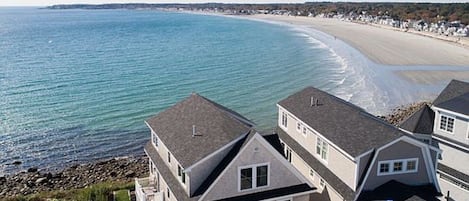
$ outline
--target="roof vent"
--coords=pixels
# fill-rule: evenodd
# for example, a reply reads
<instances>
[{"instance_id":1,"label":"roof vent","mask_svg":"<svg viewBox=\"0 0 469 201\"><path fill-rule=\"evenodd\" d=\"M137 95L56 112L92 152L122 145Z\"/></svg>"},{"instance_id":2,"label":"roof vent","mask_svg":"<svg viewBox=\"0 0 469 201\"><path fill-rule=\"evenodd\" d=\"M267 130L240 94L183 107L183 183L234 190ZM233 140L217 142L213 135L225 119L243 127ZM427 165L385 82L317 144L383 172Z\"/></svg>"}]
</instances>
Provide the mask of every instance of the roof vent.
<instances>
[{"instance_id":1,"label":"roof vent","mask_svg":"<svg viewBox=\"0 0 469 201\"><path fill-rule=\"evenodd\" d=\"M196 135L196 129L195 125L192 125L192 137L195 137Z\"/></svg>"}]
</instances>

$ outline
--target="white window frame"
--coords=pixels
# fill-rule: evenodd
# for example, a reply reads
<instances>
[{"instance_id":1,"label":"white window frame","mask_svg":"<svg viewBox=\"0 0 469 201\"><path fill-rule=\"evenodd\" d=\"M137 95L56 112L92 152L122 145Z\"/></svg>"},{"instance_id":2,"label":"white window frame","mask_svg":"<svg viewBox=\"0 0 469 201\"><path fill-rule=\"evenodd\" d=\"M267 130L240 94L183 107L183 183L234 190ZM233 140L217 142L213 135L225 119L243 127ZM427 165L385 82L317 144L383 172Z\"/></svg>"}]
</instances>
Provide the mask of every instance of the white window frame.
<instances>
[{"instance_id":1,"label":"white window frame","mask_svg":"<svg viewBox=\"0 0 469 201\"><path fill-rule=\"evenodd\" d=\"M184 168L180 165L178 163L178 180L179 180L181 184L186 185L187 180L187 176L185 172L184 173ZM183 178L184 176L184 180L183 182Z\"/></svg>"},{"instance_id":2,"label":"white window frame","mask_svg":"<svg viewBox=\"0 0 469 201\"><path fill-rule=\"evenodd\" d=\"M157 135L155 134L157 133L151 132L152 143L155 147L156 148L158 149L159 141L159 139Z\"/></svg>"},{"instance_id":3,"label":"white window frame","mask_svg":"<svg viewBox=\"0 0 469 201\"><path fill-rule=\"evenodd\" d=\"M311 168L310 167L309 174L309 175L312 181L314 181L315 175L316 174L314 170Z\"/></svg>"},{"instance_id":4,"label":"white window frame","mask_svg":"<svg viewBox=\"0 0 469 201\"><path fill-rule=\"evenodd\" d=\"M298 132L302 132L301 131L302 126L300 122L297 122L297 126L296 129Z\"/></svg>"},{"instance_id":5,"label":"white window frame","mask_svg":"<svg viewBox=\"0 0 469 201\"><path fill-rule=\"evenodd\" d=\"M320 178L320 182L319 183L322 190L324 188L326 184L324 183L326 183L324 179Z\"/></svg>"},{"instance_id":6,"label":"white window frame","mask_svg":"<svg viewBox=\"0 0 469 201\"><path fill-rule=\"evenodd\" d=\"M440 119L439 124L438 126L439 130L443 131L447 133L454 134L456 118L453 116L448 115L444 114L440 114ZM448 130L449 126L449 122L451 118L452 120L452 124L451 131ZM443 118L443 117L447 119L446 120L444 128L442 128Z\"/></svg>"},{"instance_id":7,"label":"white window frame","mask_svg":"<svg viewBox=\"0 0 469 201\"><path fill-rule=\"evenodd\" d=\"M249 191L253 190L258 189L266 188L270 186L270 179L271 175L270 166L270 162L266 162L268 163L262 163L244 166L239 166L238 169L238 175L237 173L238 181L238 192L242 192ZM252 172L252 184L251 188L241 190L241 170L244 169L248 169L251 168ZM267 166L267 185L258 187L257 184L257 167L261 167L259 166Z\"/></svg>"},{"instance_id":8,"label":"white window frame","mask_svg":"<svg viewBox=\"0 0 469 201\"><path fill-rule=\"evenodd\" d=\"M315 155L322 161L327 164L329 152L329 147L330 147L329 143L328 143L323 139L318 136L317 135L316 142L315 151ZM319 146L320 153L317 152L318 148ZM325 156L322 155L324 154ZM325 151L325 155L324 153Z\"/></svg>"},{"instance_id":9,"label":"white window frame","mask_svg":"<svg viewBox=\"0 0 469 201\"><path fill-rule=\"evenodd\" d=\"M419 159L417 158L409 158L407 159L387 160L383 161L379 161L377 167L377 176L381 176L392 175L400 174L413 173L418 172ZM413 170L407 170L407 163L410 161L415 161L415 169ZM387 172L380 172L381 163L382 164L388 164L389 166L389 171ZM400 171L394 171L394 164L399 162L402 162L402 170Z\"/></svg>"},{"instance_id":10,"label":"white window frame","mask_svg":"<svg viewBox=\"0 0 469 201\"><path fill-rule=\"evenodd\" d=\"M167 161L170 166L171 164L171 154L168 150L167 155Z\"/></svg>"},{"instance_id":11,"label":"white window frame","mask_svg":"<svg viewBox=\"0 0 469 201\"><path fill-rule=\"evenodd\" d=\"M308 136L307 135L307 130L308 130L306 126L303 126L302 129L302 131L301 131L304 137Z\"/></svg>"},{"instance_id":12,"label":"white window frame","mask_svg":"<svg viewBox=\"0 0 469 201\"><path fill-rule=\"evenodd\" d=\"M286 112L282 112L282 117L281 126L283 126L285 128L289 127L288 126L288 116Z\"/></svg>"}]
</instances>

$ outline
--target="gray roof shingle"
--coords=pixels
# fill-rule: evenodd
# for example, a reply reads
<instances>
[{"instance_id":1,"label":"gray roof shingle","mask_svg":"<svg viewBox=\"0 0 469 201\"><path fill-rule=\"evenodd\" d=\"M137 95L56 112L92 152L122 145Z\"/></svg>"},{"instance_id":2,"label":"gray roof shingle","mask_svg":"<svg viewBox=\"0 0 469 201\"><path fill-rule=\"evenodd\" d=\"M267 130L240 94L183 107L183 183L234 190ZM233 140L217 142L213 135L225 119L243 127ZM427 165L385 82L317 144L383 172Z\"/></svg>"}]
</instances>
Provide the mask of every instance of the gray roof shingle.
<instances>
[{"instance_id":1,"label":"gray roof shingle","mask_svg":"<svg viewBox=\"0 0 469 201\"><path fill-rule=\"evenodd\" d=\"M279 105L286 109L298 118L304 122L352 156L355 157L370 150L381 146L405 134L395 127L379 119L356 106L341 99L313 87L308 87L279 102ZM311 96L318 100L318 106L311 106Z\"/></svg>"},{"instance_id":2,"label":"gray roof shingle","mask_svg":"<svg viewBox=\"0 0 469 201\"><path fill-rule=\"evenodd\" d=\"M441 103L451 99L458 96L466 93L469 92L469 83L463 81L457 80L451 80L449 84L445 87L439 95L433 102L434 105L437 105Z\"/></svg>"},{"instance_id":3,"label":"gray roof shingle","mask_svg":"<svg viewBox=\"0 0 469 201\"><path fill-rule=\"evenodd\" d=\"M248 132L253 125L250 121L238 114L193 92L189 97L146 121L151 128L170 151L179 163L185 168L189 167L216 150ZM192 137L193 129L195 125L196 135Z\"/></svg>"},{"instance_id":4,"label":"gray roof shingle","mask_svg":"<svg viewBox=\"0 0 469 201\"><path fill-rule=\"evenodd\" d=\"M400 124L399 127L400 127L410 132L415 133L423 134L427 134L431 135L433 132L434 119L434 115L435 115L433 111L429 106L425 104L424 106L420 108L417 112L414 113Z\"/></svg>"},{"instance_id":5,"label":"gray roof shingle","mask_svg":"<svg viewBox=\"0 0 469 201\"><path fill-rule=\"evenodd\" d=\"M438 107L452 111L458 112L458 113L462 114L469 115L469 92L464 94L453 98L447 101L441 103L436 106Z\"/></svg>"}]
</instances>

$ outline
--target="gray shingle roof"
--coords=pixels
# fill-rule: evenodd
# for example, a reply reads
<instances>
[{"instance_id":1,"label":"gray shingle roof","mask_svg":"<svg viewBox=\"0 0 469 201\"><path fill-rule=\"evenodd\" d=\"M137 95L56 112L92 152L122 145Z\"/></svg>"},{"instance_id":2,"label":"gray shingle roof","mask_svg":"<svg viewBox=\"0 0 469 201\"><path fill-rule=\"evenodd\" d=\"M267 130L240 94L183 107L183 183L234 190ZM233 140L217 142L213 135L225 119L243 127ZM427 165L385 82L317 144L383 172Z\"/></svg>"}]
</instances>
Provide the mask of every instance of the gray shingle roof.
<instances>
[{"instance_id":1,"label":"gray shingle roof","mask_svg":"<svg viewBox=\"0 0 469 201\"><path fill-rule=\"evenodd\" d=\"M300 91L279 102L279 105L286 109L298 118L304 122L345 151L353 157L359 156L360 154L388 143L395 139L405 134L395 127L379 119L356 106L341 99L313 87L308 87ZM311 106L311 96L318 100L319 106Z\"/></svg>"},{"instance_id":2,"label":"gray shingle roof","mask_svg":"<svg viewBox=\"0 0 469 201\"><path fill-rule=\"evenodd\" d=\"M280 128L277 128L277 132L280 139L287 145L297 154L302 157L302 159L330 185L346 200L353 200L356 194L356 192L348 186L339 178L325 166L313 156L296 141L287 134Z\"/></svg>"},{"instance_id":3,"label":"gray shingle roof","mask_svg":"<svg viewBox=\"0 0 469 201\"><path fill-rule=\"evenodd\" d=\"M432 109L427 105L425 104L424 106L420 108L417 112L414 113L400 124L399 127L400 127L410 132L414 133L425 134L430 134L430 136L433 132L434 118L434 113Z\"/></svg>"},{"instance_id":4,"label":"gray shingle roof","mask_svg":"<svg viewBox=\"0 0 469 201\"><path fill-rule=\"evenodd\" d=\"M189 97L146 121L159 138L165 145L180 164L185 168L189 167L216 150L234 140L249 131L253 124L240 115L193 92ZM193 129L195 125L196 135L192 137Z\"/></svg>"},{"instance_id":5,"label":"gray shingle roof","mask_svg":"<svg viewBox=\"0 0 469 201\"><path fill-rule=\"evenodd\" d=\"M458 113L462 114L469 115L469 92L464 94L453 98L447 101L441 103L437 105L438 107L452 111L458 112Z\"/></svg>"},{"instance_id":6,"label":"gray shingle roof","mask_svg":"<svg viewBox=\"0 0 469 201\"><path fill-rule=\"evenodd\" d=\"M463 81L457 80L451 80L450 82L443 90L439 95L433 102L434 105L437 105L441 103L451 99L458 96L466 93L469 92L469 83Z\"/></svg>"}]
</instances>

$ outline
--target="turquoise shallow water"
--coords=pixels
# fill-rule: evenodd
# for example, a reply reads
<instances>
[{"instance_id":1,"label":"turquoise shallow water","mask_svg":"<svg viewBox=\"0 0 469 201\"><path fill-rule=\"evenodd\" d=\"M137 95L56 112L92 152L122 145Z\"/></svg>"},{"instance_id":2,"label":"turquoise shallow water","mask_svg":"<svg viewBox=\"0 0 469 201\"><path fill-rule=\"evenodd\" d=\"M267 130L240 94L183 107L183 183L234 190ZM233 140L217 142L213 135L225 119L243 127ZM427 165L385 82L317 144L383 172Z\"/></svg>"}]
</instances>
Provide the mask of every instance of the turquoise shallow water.
<instances>
[{"instance_id":1,"label":"turquoise shallow water","mask_svg":"<svg viewBox=\"0 0 469 201\"><path fill-rule=\"evenodd\" d=\"M331 92L337 91L344 82L343 65L323 45L309 40L303 35L279 26L259 22L221 17L149 11L109 10L46 10L34 8L0 8L0 174L13 172L19 169L34 166L42 168L56 168L67 164L83 162L96 159L143 153L143 144L149 137L149 132L143 121L186 97L194 91L232 109L244 115L258 124L259 129L269 129L275 126L276 112L276 102L307 86L312 85ZM21 166L6 165L17 160L24 162Z\"/></svg>"}]
</instances>

